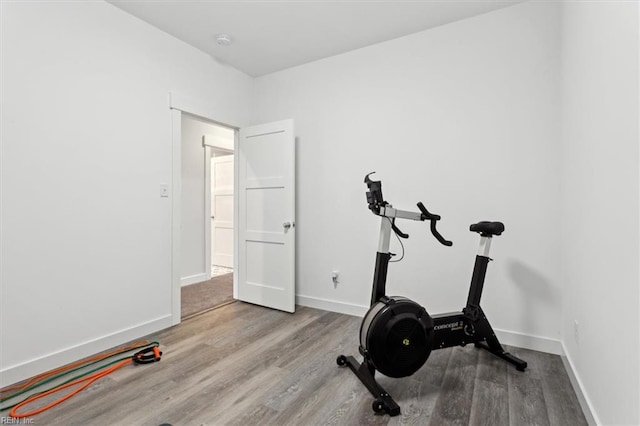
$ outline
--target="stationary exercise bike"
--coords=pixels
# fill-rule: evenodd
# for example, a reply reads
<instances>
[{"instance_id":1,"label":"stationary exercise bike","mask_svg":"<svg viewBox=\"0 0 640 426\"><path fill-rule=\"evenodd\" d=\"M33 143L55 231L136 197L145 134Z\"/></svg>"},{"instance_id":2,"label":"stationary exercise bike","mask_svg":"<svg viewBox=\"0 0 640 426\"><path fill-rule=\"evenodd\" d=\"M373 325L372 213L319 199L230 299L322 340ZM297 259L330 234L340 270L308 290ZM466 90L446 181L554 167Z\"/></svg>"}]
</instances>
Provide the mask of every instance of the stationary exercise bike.
<instances>
[{"instance_id":1,"label":"stationary exercise bike","mask_svg":"<svg viewBox=\"0 0 640 426\"><path fill-rule=\"evenodd\" d=\"M385 412L391 416L400 415L400 407L376 381L374 376L377 371L389 377L398 378L410 376L423 366L432 350L473 343L477 347L486 350L512 364L520 371L524 371L528 363L504 351L480 305L480 301L487 268L492 237L501 235L505 226L500 222L479 222L470 226L470 231L480 233L480 246L476 258L467 302L462 311L430 316L423 306L405 297L385 295L386 280L388 265L393 254L389 252L391 230L400 238L409 238L395 224L396 219L406 219L418 221L430 221L431 234L443 245L452 247L452 242L445 239L436 229L437 222L441 217L428 211L421 202L417 203L420 213L395 209L383 199L381 182L370 180L371 173L364 177L368 187L367 198L369 209L381 218L380 238L375 267L371 305L361 324L359 352L365 359L359 364L353 356L340 355L337 359L338 366L348 366L375 397L372 407L376 413Z\"/></svg>"}]
</instances>

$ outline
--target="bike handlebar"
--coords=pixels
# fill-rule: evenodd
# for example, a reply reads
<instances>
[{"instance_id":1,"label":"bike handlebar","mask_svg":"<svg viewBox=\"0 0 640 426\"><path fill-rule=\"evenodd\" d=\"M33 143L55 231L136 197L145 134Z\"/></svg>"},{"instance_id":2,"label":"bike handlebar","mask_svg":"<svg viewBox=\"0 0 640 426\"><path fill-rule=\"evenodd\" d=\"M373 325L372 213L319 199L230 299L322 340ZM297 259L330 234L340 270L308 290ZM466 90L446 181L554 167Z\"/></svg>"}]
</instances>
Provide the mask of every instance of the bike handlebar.
<instances>
[{"instance_id":1,"label":"bike handlebar","mask_svg":"<svg viewBox=\"0 0 640 426\"><path fill-rule=\"evenodd\" d=\"M441 216L434 214L430 213L423 204L422 202L418 202L417 206L420 210L424 219L426 220L430 220L430 229L434 237L442 244L446 246L451 246L453 245L452 241L447 240L437 231L436 226L437 221L441 219Z\"/></svg>"},{"instance_id":2,"label":"bike handlebar","mask_svg":"<svg viewBox=\"0 0 640 426\"><path fill-rule=\"evenodd\" d=\"M373 181L369 176L376 172L373 172L366 175L364 181L366 183L369 190L367 193L367 201L369 205L369 209L376 215L380 215L380 208L389 205L383 198L381 186L381 181ZM430 228L433 235L440 243L446 246L453 246L452 242L445 239L436 229L436 222L441 219L441 216L429 212L421 202L418 202L417 205L421 212L421 220L430 220ZM404 238L408 238L408 235L403 233L393 224L394 232Z\"/></svg>"}]
</instances>

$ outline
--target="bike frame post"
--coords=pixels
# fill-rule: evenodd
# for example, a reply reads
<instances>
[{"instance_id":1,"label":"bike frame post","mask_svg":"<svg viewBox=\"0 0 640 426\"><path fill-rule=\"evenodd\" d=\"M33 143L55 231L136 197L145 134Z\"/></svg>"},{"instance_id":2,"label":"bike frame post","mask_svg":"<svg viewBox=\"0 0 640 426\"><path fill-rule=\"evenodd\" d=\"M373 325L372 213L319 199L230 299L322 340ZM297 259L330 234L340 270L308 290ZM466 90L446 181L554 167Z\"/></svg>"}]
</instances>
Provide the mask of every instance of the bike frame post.
<instances>
[{"instance_id":1,"label":"bike frame post","mask_svg":"<svg viewBox=\"0 0 640 426\"><path fill-rule=\"evenodd\" d=\"M492 260L489 256L490 249L492 238L489 236L481 236L480 243L474 266L470 287L467 302L467 307L472 306L477 308L480 304L487 269L489 261Z\"/></svg>"}]
</instances>

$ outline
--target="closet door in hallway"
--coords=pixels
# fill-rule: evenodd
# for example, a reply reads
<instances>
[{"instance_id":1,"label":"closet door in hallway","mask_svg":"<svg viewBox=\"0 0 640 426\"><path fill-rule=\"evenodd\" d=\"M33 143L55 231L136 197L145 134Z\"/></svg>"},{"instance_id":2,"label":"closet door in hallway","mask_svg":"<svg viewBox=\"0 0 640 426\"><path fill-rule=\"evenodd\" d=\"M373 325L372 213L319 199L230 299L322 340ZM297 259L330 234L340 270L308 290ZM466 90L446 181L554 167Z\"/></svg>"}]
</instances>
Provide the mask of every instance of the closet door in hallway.
<instances>
[{"instance_id":1,"label":"closet door in hallway","mask_svg":"<svg viewBox=\"0 0 640 426\"><path fill-rule=\"evenodd\" d=\"M213 266L220 266L228 268L233 268L233 235L234 173L234 155L226 155L224 156L217 156L212 158L211 189L211 225L212 257L211 262Z\"/></svg>"}]
</instances>

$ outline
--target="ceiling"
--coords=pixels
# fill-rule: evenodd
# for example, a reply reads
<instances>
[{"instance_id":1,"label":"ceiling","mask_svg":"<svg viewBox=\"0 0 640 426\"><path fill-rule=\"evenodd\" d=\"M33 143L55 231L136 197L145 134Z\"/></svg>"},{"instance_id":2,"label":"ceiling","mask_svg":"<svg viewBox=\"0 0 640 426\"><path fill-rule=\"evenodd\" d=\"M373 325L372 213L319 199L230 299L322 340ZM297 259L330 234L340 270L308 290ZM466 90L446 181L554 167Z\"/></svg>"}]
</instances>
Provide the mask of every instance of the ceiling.
<instances>
[{"instance_id":1,"label":"ceiling","mask_svg":"<svg viewBox=\"0 0 640 426\"><path fill-rule=\"evenodd\" d=\"M524 0L447 0L443 1L423 0L368 0L326 0L322 1L312 0L244 0L228 1L206 0L106 0L117 7L178 38L222 62L242 71L248 75L256 77L424 30L515 4ZM216 34L225 33L231 36L232 42L230 46L219 46L216 41Z\"/></svg>"}]
</instances>

